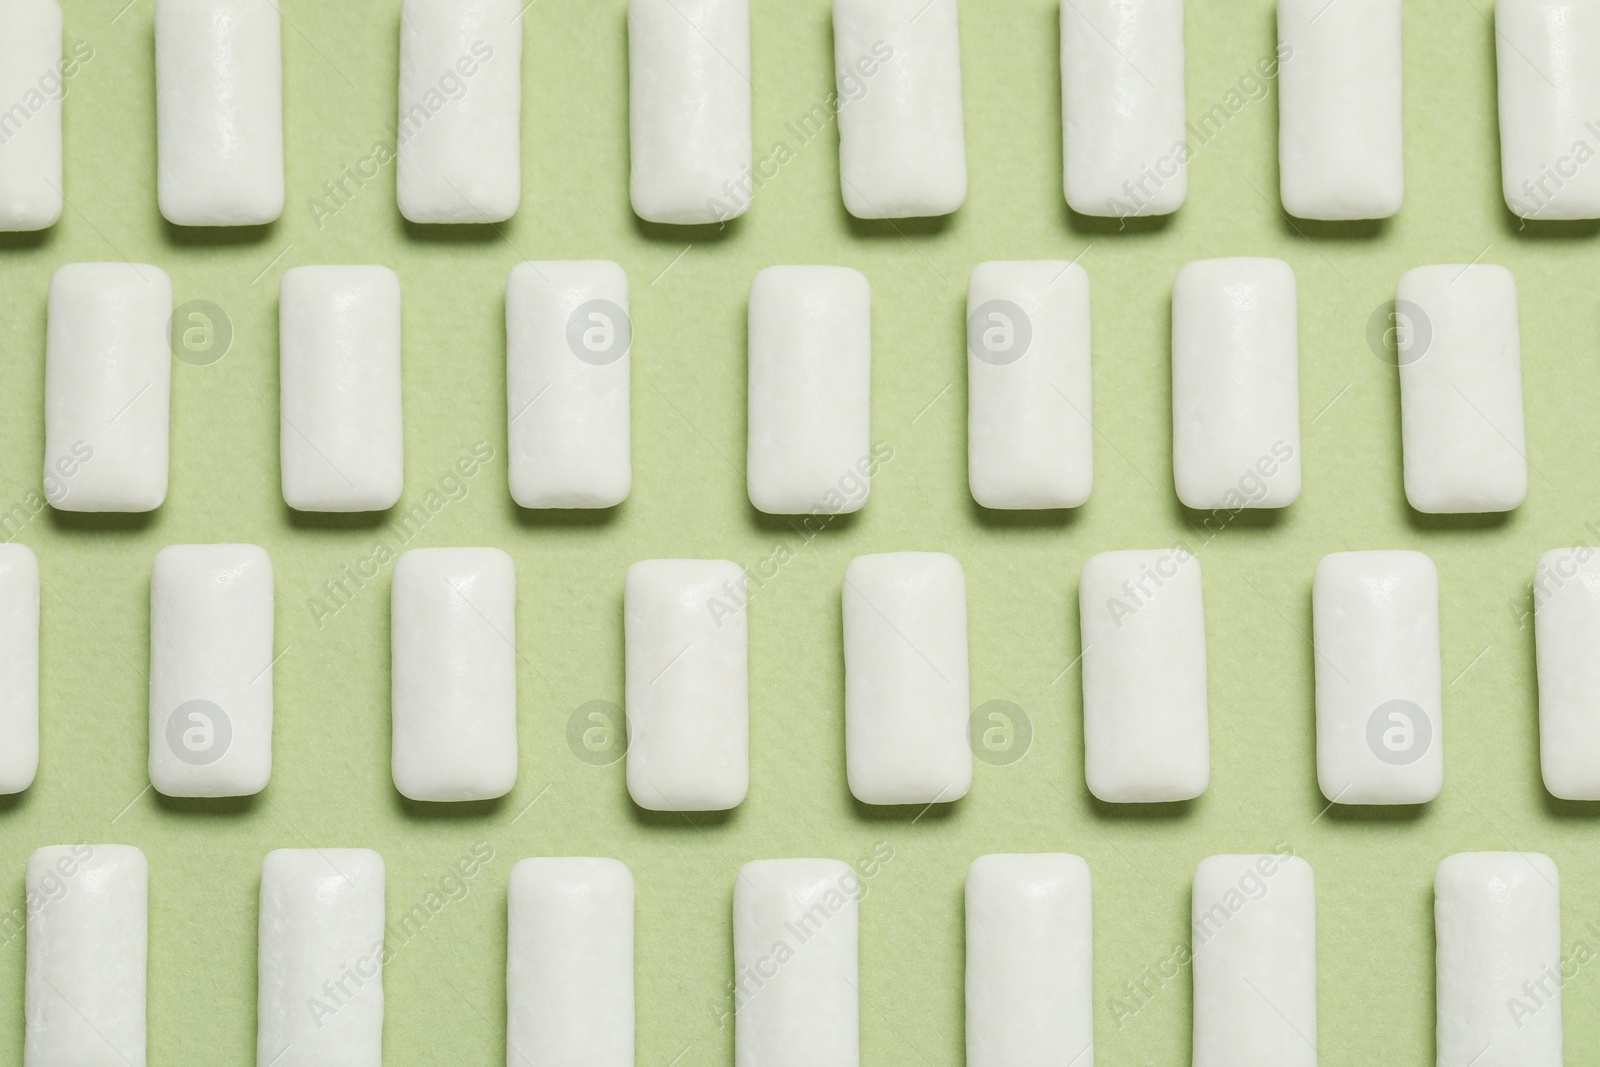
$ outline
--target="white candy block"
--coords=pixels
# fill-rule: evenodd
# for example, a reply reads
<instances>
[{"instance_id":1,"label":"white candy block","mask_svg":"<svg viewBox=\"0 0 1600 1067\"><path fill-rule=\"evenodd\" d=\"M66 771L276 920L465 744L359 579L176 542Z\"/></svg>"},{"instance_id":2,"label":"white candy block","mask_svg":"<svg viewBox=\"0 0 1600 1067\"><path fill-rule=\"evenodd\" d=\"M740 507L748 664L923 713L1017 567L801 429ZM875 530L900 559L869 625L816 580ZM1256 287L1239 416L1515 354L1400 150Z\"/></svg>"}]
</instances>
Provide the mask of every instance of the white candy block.
<instances>
[{"instance_id":1,"label":"white candy block","mask_svg":"<svg viewBox=\"0 0 1600 1067\"><path fill-rule=\"evenodd\" d=\"M1278 67L1280 192L1285 211L1300 218L1335 221L1388 218L1399 211L1403 198L1401 0L1278 0L1278 55L1285 58Z\"/></svg>"},{"instance_id":2,"label":"white candy block","mask_svg":"<svg viewBox=\"0 0 1600 1067\"><path fill-rule=\"evenodd\" d=\"M744 864L735 883L733 907L735 1037L735 1067L859 1067L858 922L859 877L849 864L830 859L771 859Z\"/></svg>"},{"instance_id":3,"label":"white candy block","mask_svg":"<svg viewBox=\"0 0 1600 1067\"><path fill-rule=\"evenodd\" d=\"M848 213L862 220L947 215L961 207L967 192L957 0L832 0L842 196Z\"/></svg>"},{"instance_id":4,"label":"white candy block","mask_svg":"<svg viewBox=\"0 0 1600 1067\"><path fill-rule=\"evenodd\" d=\"M62 150L62 101L67 93L63 73L63 15L57 0L0 0L0 99L9 110L0 115L0 227L0 232L35 231L51 227L59 218L63 207Z\"/></svg>"},{"instance_id":5,"label":"white candy block","mask_svg":"<svg viewBox=\"0 0 1600 1067\"><path fill-rule=\"evenodd\" d=\"M50 279L45 377L45 431L44 480L47 498L57 510L79 512L146 512L161 506L167 492L171 353L168 331L173 309L170 278L158 267L129 263L74 263L59 268Z\"/></svg>"},{"instance_id":6,"label":"white candy block","mask_svg":"<svg viewBox=\"0 0 1600 1067\"><path fill-rule=\"evenodd\" d=\"M628 44L630 75L630 194L634 212L645 221L675 224L719 223L745 213L753 194L749 0L630 0L628 8Z\"/></svg>"},{"instance_id":7,"label":"white candy block","mask_svg":"<svg viewBox=\"0 0 1600 1067\"><path fill-rule=\"evenodd\" d=\"M1079 576L1086 778L1089 791L1102 802L1142 803L1190 800L1204 793L1210 778L1205 627L1200 562L1182 548L1104 552L1088 558Z\"/></svg>"},{"instance_id":8,"label":"white candy block","mask_svg":"<svg viewBox=\"0 0 1600 1067\"><path fill-rule=\"evenodd\" d=\"M172 224L188 226L244 226L270 223L280 217L285 203L280 15L275 0L158 0L155 11L158 178L158 201L163 216Z\"/></svg>"},{"instance_id":9,"label":"white candy block","mask_svg":"<svg viewBox=\"0 0 1600 1067\"><path fill-rule=\"evenodd\" d=\"M965 887L966 931L966 1064L970 1067L1087 1067L1093 1063L1092 910L1089 867L1081 857L1065 854L989 855L977 857L968 869Z\"/></svg>"},{"instance_id":10,"label":"white candy block","mask_svg":"<svg viewBox=\"0 0 1600 1067\"><path fill-rule=\"evenodd\" d=\"M280 456L284 499L291 508L302 511L357 512L385 510L398 502L403 488L400 282L394 271L382 266L311 266L292 268L282 276L280 297Z\"/></svg>"},{"instance_id":11,"label":"white candy block","mask_svg":"<svg viewBox=\"0 0 1600 1067\"><path fill-rule=\"evenodd\" d=\"M1076 508L1087 501L1093 484L1093 446L1089 282L1083 267L1062 261L980 262L970 274L967 303L969 488L975 501L984 507L1000 509Z\"/></svg>"},{"instance_id":12,"label":"white candy block","mask_svg":"<svg viewBox=\"0 0 1600 1067\"><path fill-rule=\"evenodd\" d=\"M1297 856L1271 855L1216 855L1202 860L1193 876L1192 929L1194 964L1193 1067L1317 1067L1316 929L1314 876L1311 866Z\"/></svg>"},{"instance_id":13,"label":"white candy block","mask_svg":"<svg viewBox=\"0 0 1600 1067\"><path fill-rule=\"evenodd\" d=\"M508 461L510 494L524 508L608 508L623 502L631 490L630 386L631 332L628 277L621 266L607 261L546 261L520 263L509 273L506 292L507 330Z\"/></svg>"},{"instance_id":14,"label":"white candy block","mask_svg":"<svg viewBox=\"0 0 1600 1067\"><path fill-rule=\"evenodd\" d=\"M171 545L155 555L151 580L151 640L149 693L149 774L152 785L164 795L182 797L248 796L266 788L272 765L274 626L273 569L266 550L252 544Z\"/></svg>"},{"instance_id":15,"label":"white candy block","mask_svg":"<svg viewBox=\"0 0 1600 1067\"><path fill-rule=\"evenodd\" d=\"M1600 131L1600 68L1589 59L1600 51L1600 7L1587 0L1495 0L1494 14L1503 196L1510 210L1520 217L1545 221L1600 218L1600 170L1591 165Z\"/></svg>"},{"instance_id":16,"label":"white candy block","mask_svg":"<svg viewBox=\"0 0 1600 1067\"><path fill-rule=\"evenodd\" d=\"M521 60L524 5L518 0L405 0L402 6L397 154L397 199L401 214L413 223L496 223L514 216L520 201Z\"/></svg>"},{"instance_id":17,"label":"white candy block","mask_svg":"<svg viewBox=\"0 0 1600 1067\"><path fill-rule=\"evenodd\" d=\"M750 502L760 511L775 514L837 514L858 511L867 500L870 451L871 288L865 276L850 268L825 266L780 266L763 269L751 283L748 313L748 440L747 477Z\"/></svg>"},{"instance_id":18,"label":"white candy block","mask_svg":"<svg viewBox=\"0 0 1600 1067\"><path fill-rule=\"evenodd\" d=\"M514 786L518 771L515 620L516 580L512 558L497 548L431 548L403 552L394 565L391 610L392 678L392 772L397 791L414 801L483 801L505 795Z\"/></svg>"},{"instance_id":19,"label":"white candy block","mask_svg":"<svg viewBox=\"0 0 1600 1067\"><path fill-rule=\"evenodd\" d=\"M257 1063L274 1067L381 1067L384 995L382 981L385 929L385 867L382 858L370 849L275 849L264 858L261 877L258 954Z\"/></svg>"},{"instance_id":20,"label":"white candy block","mask_svg":"<svg viewBox=\"0 0 1600 1067\"><path fill-rule=\"evenodd\" d=\"M1120 217L1169 214L1180 208L1186 196L1187 147L1183 15L1183 0L1062 0L1060 16L1065 197L1072 210L1087 216Z\"/></svg>"},{"instance_id":21,"label":"white candy block","mask_svg":"<svg viewBox=\"0 0 1600 1067\"><path fill-rule=\"evenodd\" d=\"M146 976L148 933L148 865L142 852L134 846L107 844L41 847L29 857L26 872L27 909L24 1067L144 1067L146 1060Z\"/></svg>"},{"instance_id":22,"label":"white candy block","mask_svg":"<svg viewBox=\"0 0 1600 1067\"><path fill-rule=\"evenodd\" d=\"M635 804L650 810L681 811L725 810L742 803L748 788L748 618L743 599L744 575L739 565L726 561L688 560L648 560L631 565L626 576L624 602L626 657L627 785Z\"/></svg>"},{"instance_id":23,"label":"white candy block","mask_svg":"<svg viewBox=\"0 0 1600 1067\"><path fill-rule=\"evenodd\" d=\"M1296 279L1290 266L1279 259L1231 258L1191 262L1180 269L1174 281L1172 300L1172 373L1174 470L1178 498L1186 507L1203 510L1286 507L1300 495L1301 479Z\"/></svg>"},{"instance_id":24,"label":"white candy block","mask_svg":"<svg viewBox=\"0 0 1600 1067\"><path fill-rule=\"evenodd\" d=\"M634 1067L634 883L628 868L617 860L585 858L530 858L518 862L511 872L508 896L507 1007L507 1067Z\"/></svg>"},{"instance_id":25,"label":"white candy block","mask_svg":"<svg viewBox=\"0 0 1600 1067\"><path fill-rule=\"evenodd\" d=\"M1438 866L1435 879L1437 1054L1438 1067L1563 1067L1561 989L1563 971L1558 870L1550 857L1537 853L1481 852L1449 855Z\"/></svg>"},{"instance_id":26,"label":"white candy block","mask_svg":"<svg viewBox=\"0 0 1600 1067\"><path fill-rule=\"evenodd\" d=\"M26 790L34 781L39 761L39 688L40 578L37 560L31 549L21 543L0 544L0 794L14 794Z\"/></svg>"},{"instance_id":27,"label":"white candy block","mask_svg":"<svg viewBox=\"0 0 1600 1067\"><path fill-rule=\"evenodd\" d=\"M1416 268L1401 276L1397 296L1397 315L1410 323L1399 339L1405 491L1412 508L1425 513L1509 512L1525 500L1527 485L1517 292L1512 274L1503 267L1442 265Z\"/></svg>"},{"instance_id":28,"label":"white candy block","mask_svg":"<svg viewBox=\"0 0 1600 1067\"><path fill-rule=\"evenodd\" d=\"M1600 589L1600 551L1590 546L1547 551L1537 562L1533 583L1542 775L1545 787L1553 796L1568 800L1600 801L1600 680Z\"/></svg>"},{"instance_id":29,"label":"white candy block","mask_svg":"<svg viewBox=\"0 0 1600 1067\"><path fill-rule=\"evenodd\" d=\"M1420 804L1436 798L1443 785L1442 691L1437 569L1427 554L1410 551L1358 551L1329 554L1318 561L1313 584L1313 627L1318 781L1324 796L1333 803L1357 805Z\"/></svg>"},{"instance_id":30,"label":"white candy block","mask_svg":"<svg viewBox=\"0 0 1600 1067\"><path fill-rule=\"evenodd\" d=\"M867 804L927 804L956 801L968 792L972 779L966 590L961 563L944 553L900 552L855 557L845 571L842 595L845 678L847 775L852 795Z\"/></svg>"}]
</instances>

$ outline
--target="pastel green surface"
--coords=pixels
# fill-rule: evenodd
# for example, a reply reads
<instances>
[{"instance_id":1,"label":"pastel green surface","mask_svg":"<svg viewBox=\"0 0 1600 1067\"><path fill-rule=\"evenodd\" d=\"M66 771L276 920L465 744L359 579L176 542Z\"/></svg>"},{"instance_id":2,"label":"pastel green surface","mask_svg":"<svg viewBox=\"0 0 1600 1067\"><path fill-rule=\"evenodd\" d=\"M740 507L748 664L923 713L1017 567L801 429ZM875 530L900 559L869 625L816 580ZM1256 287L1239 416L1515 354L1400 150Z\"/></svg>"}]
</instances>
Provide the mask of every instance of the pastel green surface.
<instances>
[{"instance_id":1,"label":"pastel green surface","mask_svg":"<svg viewBox=\"0 0 1600 1067\"><path fill-rule=\"evenodd\" d=\"M1238 105L1216 137L1194 149L1187 206L1171 221L1128 226L1069 218L1062 199L1057 14L1054 0L963 0L961 20L971 194L952 220L862 225L842 211L834 131L801 145L785 127L831 92L831 38L826 0L757 0L753 14L757 154L783 140L794 155L727 232L686 234L637 222L628 208L625 3L536 0L525 13L524 206L502 228L418 229L398 218L390 167L319 225L309 198L391 135L397 80L398 2L282 0L289 205L280 223L248 235L176 231L156 212L151 0L67 0L67 38L93 47L66 100L66 215L49 233L0 240L0 355L8 369L0 428L0 501L23 502L39 487L45 294L51 269L66 262L125 258L166 268L179 300L213 300L232 318L234 349L214 366L174 365L169 503L150 518L73 517L45 510L5 533L37 549L43 570L43 764L33 789L0 805L1 885L19 908L24 859L35 846L74 841L137 843L151 860L150 1063L253 1064L257 890L262 856L273 847L371 846L387 859L391 915L424 900L463 854L485 842L495 858L396 952L386 972L388 1064L503 1063L505 880L516 859L532 854L618 856L638 881L638 1063L732 1063L730 897L737 865L757 857L858 856L892 847L861 908L861 1027L864 1064L959 1064L963 1045L962 878L971 858L990 851L1075 851L1095 875L1097 1064L1184 1064L1189 1051L1190 975L1145 981L1187 936L1190 874L1204 855L1289 845L1319 877L1320 1040L1325 1063L1424 1065L1433 1060L1432 871L1450 851L1545 850L1563 870L1566 945L1600 938L1596 808L1551 801L1539 783L1529 580L1540 551L1589 540L1600 512L1595 226L1520 227L1500 203L1492 29L1487 2L1406 0L1406 207L1392 223L1340 227L1288 222L1276 208L1276 100L1251 73L1275 46L1268 0L1192 0L1187 6L1189 112ZM404 547L392 526L482 440L495 455L407 544L503 546L517 563L521 780L505 802L459 809L402 802L388 778L388 568L319 625L308 604L380 543ZM567 718L587 700L622 701L621 579L629 562L668 555L764 561L783 545L792 555L750 607L751 793L728 817L649 816L629 804L621 764L596 768L568 751ZM839 579L851 556L897 549L944 549L962 559L969 583L972 701L1013 700L1032 719L1032 750L1011 766L980 765L969 797L922 815L855 805L844 781ZM1239 517L1207 540L1171 489L1168 338L1169 282L1184 261L1227 254L1281 256L1299 276L1305 493L1285 515ZM1531 481L1527 505L1501 520L1435 521L1408 512L1401 488L1396 373L1367 349L1366 324L1407 267L1478 260L1510 266L1520 284ZM1333 550L1388 547L1426 550L1439 563L1447 730L1444 795L1416 811L1327 811L1315 784L1309 589L1315 561ZM864 511L811 540L748 507L743 484L745 292L755 271L775 262L857 266L874 284L874 434L894 447ZM1207 604L1214 776L1204 798L1173 810L1117 810L1091 802L1083 784L1076 575L1089 553L1184 541L1202 558ZM240 802L167 802L146 789L148 567L164 544L238 540L266 546L277 570L275 776L264 795ZM1080 257L1093 282L1097 483L1091 503L1074 514L1006 515L977 510L965 487L964 297L967 274L979 260ZM632 281L635 492L614 514L519 513L505 490L503 283L511 265L526 258L610 258ZM370 262L393 266L404 286L407 495L394 515L367 520L292 516L278 495L276 283L295 264ZM21 1062L24 940L10 924L0 936L0 1061ZM1600 981L1581 969L1564 991L1569 1049L1600 1040ZM1125 982L1146 982L1146 1006L1118 1020Z\"/></svg>"}]
</instances>

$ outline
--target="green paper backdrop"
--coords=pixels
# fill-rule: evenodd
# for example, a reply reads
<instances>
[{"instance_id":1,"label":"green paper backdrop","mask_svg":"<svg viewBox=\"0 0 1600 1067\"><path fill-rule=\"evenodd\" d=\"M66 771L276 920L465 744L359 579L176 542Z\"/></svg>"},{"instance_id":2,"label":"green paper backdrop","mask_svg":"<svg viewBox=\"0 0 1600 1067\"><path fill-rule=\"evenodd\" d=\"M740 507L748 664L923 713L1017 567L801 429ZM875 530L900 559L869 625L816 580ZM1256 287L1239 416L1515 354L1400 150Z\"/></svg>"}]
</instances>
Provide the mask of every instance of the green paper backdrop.
<instances>
[{"instance_id":1,"label":"green paper backdrop","mask_svg":"<svg viewBox=\"0 0 1600 1067\"><path fill-rule=\"evenodd\" d=\"M155 201L152 0L67 0L67 40L93 47L66 99L66 214L50 232L1 239L0 509L37 492L41 459L44 310L48 275L60 263L125 258L166 268L179 300L209 299L227 312L236 339L219 363L173 366L171 494L158 514L136 518L38 513L4 532L36 549L43 569L42 765L34 788L0 804L0 888L20 908L24 859L38 845L82 840L137 843L151 860L150 1063L253 1064L257 887L262 856L275 846L371 846L387 859L391 915L427 898L464 853L487 844L494 858L395 951L385 975L390 1065L504 1063L504 883L514 861L531 854L618 856L637 878L638 1063L655 1066L732 1063L730 900L736 866L753 858L891 852L860 908L863 1063L959 1065L963 1046L962 877L982 852L1064 850L1085 855L1094 871L1097 1064L1176 1065L1189 1056L1190 975L1148 984L1142 1007L1120 1021L1111 1002L1186 940L1190 873L1204 855L1292 846L1318 875L1321 1050L1327 1065L1430 1065L1433 1055L1432 871L1450 851L1511 848L1549 852L1563 870L1565 941L1600 947L1600 810L1552 801L1539 782L1529 579L1540 551L1592 539L1600 512L1597 227L1520 227L1499 202L1493 31L1487 0L1406 0L1406 207L1392 222L1341 226L1289 222L1276 208L1276 97L1244 80L1275 48L1269 0L1189 0L1188 109L1196 116L1243 85L1236 114L1192 157L1188 204L1170 221L1127 226L1070 217L1062 199L1057 19L1055 0L965 0L960 11L971 195L953 219L893 225L853 221L840 206L834 131L800 145L785 128L832 89L830 16L826 0L756 0L752 17L757 155L786 140L794 155L735 226L708 236L639 223L628 206L625 2L535 0L524 15L524 200L502 228L417 228L397 216L391 167L320 221L309 200L390 134L397 86L398 0L282 0L289 207L279 223L247 235L178 231L160 220ZM387 519L292 515L278 495L276 283L292 265L369 262L390 265L403 279L407 511L481 440L495 455L409 544L502 546L517 563L521 781L503 802L452 809L403 802L388 779L388 569L319 621L309 601L381 541L401 546ZM751 787L747 803L727 816L651 816L629 804L621 766L577 759L565 739L574 708L622 698L621 578L630 561L667 555L764 561L782 544L794 554L750 607ZM854 804L844 778L839 583L851 556L895 549L949 550L966 565L973 702L1014 701L1032 722L1032 747L1012 765L979 764L970 796L922 815ZM1227 254L1281 256L1299 276L1305 493L1286 514L1239 517L1207 540L1171 490L1168 348L1169 283L1184 261ZM1531 484L1527 505L1505 518L1436 521L1409 512L1401 488L1396 371L1368 351L1366 325L1410 266L1479 260L1510 266L1520 284ZM1436 803L1406 811L1327 810L1315 783L1309 589L1315 560L1333 550L1394 547L1430 552L1440 569L1447 783ZM745 293L754 272L776 262L859 267L874 285L873 435L893 445L864 511L811 539L749 507L743 484ZM1115 809L1091 801L1083 784L1076 571L1093 551L1200 543L1208 613L1213 779L1204 798L1169 810ZM277 570L275 775L263 795L236 802L167 801L149 791L145 771L149 564L164 544L238 540L266 546ZM978 510L965 488L964 292L970 267L985 259L1080 258L1093 285L1097 481L1091 503L1073 514L1009 515ZM513 263L530 258L609 258L632 280L634 493L623 507L597 516L519 512L505 490L503 282ZM10 923L0 936L0 1062L21 1062L24 939ZM1568 1063L1600 1038L1600 979L1581 969L1565 990Z\"/></svg>"}]
</instances>

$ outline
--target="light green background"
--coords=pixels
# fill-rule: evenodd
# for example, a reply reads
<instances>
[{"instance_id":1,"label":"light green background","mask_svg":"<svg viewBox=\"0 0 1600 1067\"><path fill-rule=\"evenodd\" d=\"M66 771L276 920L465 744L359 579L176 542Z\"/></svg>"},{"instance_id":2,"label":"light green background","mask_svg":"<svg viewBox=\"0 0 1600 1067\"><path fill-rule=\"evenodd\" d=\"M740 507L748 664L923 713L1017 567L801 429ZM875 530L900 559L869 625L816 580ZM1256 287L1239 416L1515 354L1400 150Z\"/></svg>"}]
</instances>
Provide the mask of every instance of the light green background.
<instances>
[{"instance_id":1,"label":"light green background","mask_svg":"<svg viewBox=\"0 0 1600 1067\"><path fill-rule=\"evenodd\" d=\"M1192 866L1206 854L1293 846L1318 872L1322 1061L1335 1067L1433 1062L1432 869L1453 850L1546 850L1563 871L1566 942L1600 947L1596 808L1552 802L1539 783L1529 579L1539 552L1593 538L1584 523L1600 517L1595 227L1520 229L1499 202L1492 28L1487 0L1406 0L1407 204L1392 223L1346 227L1289 223L1276 208L1275 97L1249 101L1191 161L1188 203L1169 223L1119 227L1068 216L1061 193L1057 11L1052 0L964 0L961 16L971 195L950 221L863 225L841 208L833 132L804 146L726 234L689 236L637 222L628 210L625 3L537 0L525 15L523 207L502 229L416 229L398 218L390 169L319 230L306 200L387 134L396 107L398 2L283 0L289 206L279 224L245 236L175 231L156 210L151 0L67 0L67 38L94 46L66 101L66 216L47 235L0 240L0 502L21 501L39 483L45 295L50 270L69 261L131 258L166 268L178 296L222 305L238 332L232 353L211 367L174 366L169 503L148 519L39 515L19 533L43 564L43 763L34 788L0 806L3 892L20 907L24 858L37 845L80 840L137 843L151 863L150 1063L253 1063L257 881L263 853L282 846L372 846L388 861L390 914L409 908L476 842L492 845L495 860L396 954L385 975L387 1062L395 1065L503 1063L504 881L523 855L619 856L637 877L638 1063L729 1064L730 900L736 865L758 857L855 857L884 841L895 851L861 905L861 1034L865 1064L959 1064L963 1042L962 875L986 851L1068 850L1086 856L1095 875L1097 1063L1184 1064L1189 1045L1190 976L1181 973L1120 1028L1106 1002L1186 936ZM293 516L278 495L276 390L276 282L291 265L387 263L404 283L407 509L480 439L497 457L412 543L503 546L517 562L521 781L505 802L460 809L405 804L389 783L387 571L320 629L306 607L319 586L388 535L383 520ZM1083 783L1075 575L1091 552L1200 540L1171 490L1168 352L1169 282L1184 261L1223 255L1278 255L1293 264L1300 284L1305 493L1283 516L1240 518L1204 547L1213 742L1213 784L1202 800L1171 810L1117 810L1091 802ZM751 607L751 791L729 817L652 817L629 805L621 764L599 769L574 758L564 741L567 716L585 700L622 700L621 586L629 562L663 555L762 561L783 541L797 553ZM839 578L852 555L905 548L954 552L968 575L973 702L1016 701L1037 733L1019 764L979 767L969 797L923 816L855 805L844 784ZM1438 522L1408 512L1401 489L1396 373L1367 350L1365 324L1409 266L1477 260L1510 266L1521 290L1531 484L1528 504L1504 519ZM894 446L866 509L804 547L787 523L754 515L743 490L745 292L754 272L771 263L841 263L862 269L874 284L874 433ZM1309 587L1315 560L1335 549L1427 550L1440 568L1447 783L1439 800L1415 811L1327 811L1315 785ZM166 802L145 789L148 565L164 544L234 540L263 544L277 567L275 776L264 795L239 802ZM519 513L505 491L502 285L511 265L525 258L611 258L632 280L635 493L614 513L586 516ZM965 485L964 288L981 259L1081 257L1093 283L1097 486L1075 514L1005 515L977 510ZM757 0L754 6L755 132L761 154L831 89L831 38L826 0ZM1188 107L1195 116L1223 99L1275 44L1267 0L1189 0ZM0 1062L21 1062L24 943L0 938ZM1569 1063L1600 1039L1600 980L1583 969L1565 990Z\"/></svg>"}]
</instances>

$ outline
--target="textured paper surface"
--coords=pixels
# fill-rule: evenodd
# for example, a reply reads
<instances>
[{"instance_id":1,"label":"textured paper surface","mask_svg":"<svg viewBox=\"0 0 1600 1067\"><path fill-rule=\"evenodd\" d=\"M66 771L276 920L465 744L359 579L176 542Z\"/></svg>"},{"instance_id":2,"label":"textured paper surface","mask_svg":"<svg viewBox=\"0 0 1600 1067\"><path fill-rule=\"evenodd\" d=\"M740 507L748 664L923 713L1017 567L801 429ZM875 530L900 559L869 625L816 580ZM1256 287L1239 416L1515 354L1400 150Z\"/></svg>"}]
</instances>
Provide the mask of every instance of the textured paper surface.
<instances>
[{"instance_id":1,"label":"textured paper surface","mask_svg":"<svg viewBox=\"0 0 1600 1067\"><path fill-rule=\"evenodd\" d=\"M960 12L971 194L948 222L857 223L840 203L834 127L804 144L789 128L834 88L828 3L763 0L752 11L756 158L782 141L793 154L729 230L685 232L638 223L629 211L625 3L540 0L525 13L524 204L500 229L408 227L395 209L393 163L318 224L307 200L389 137L396 110L399 0L283 1L288 205L280 223L252 234L186 233L164 225L156 208L152 0L72 0L65 36L93 46L65 101L67 212L46 235L0 237L0 506L22 505L3 532L37 549L43 577L42 761L34 788L0 804L0 889L17 909L29 850L68 841L136 843L150 858L150 1062L253 1064L257 890L262 857L274 847L369 846L385 857L391 918L422 904L425 917L390 938L386 1063L502 1063L506 877L527 854L620 857L637 878L639 1064L730 1064L731 894L738 864L767 856L881 857L860 910L863 1063L950 1065L962 1050L962 880L971 858L988 851L1081 853L1095 874L1095 1051L1108 1064L1181 1064L1189 1053L1190 977L1175 947L1188 941L1190 873L1204 855L1291 847L1317 869L1321 1046L1331 1062L1425 1065L1433 1053L1432 871L1448 852L1515 849L1547 852L1563 870L1566 944L1600 948L1600 857L1592 843L1600 807L1552 802L1539 783L1530 582L1540 552L1600 538L1595 225L1519 227L1500 201L1491 23L1460 0L1406 3L1406 205L1389 224L1290 224L1277 209L1276 104L1254 73L1275 47L1273 6L1265 0L1196 0L1187 6L1189 115L1236 105L1206 143L1194 136L1188 203L1169 222L1071 219L1062 200L1057 18L1054 0L964 0ZM408 544L504 547L517 561L521 777L504 801L466 808L411 805L389 781L389 565L318 625L306 601L382 544L407 548L390 529L483 440L494 455ZM64 262L128 258L167 269L177 297L225 307L235 332L231 352L211 366L173 364L171 493L150 518L31 514L42 458L44 307L50 269ZM839 579L853 555L911 549L954 553L968 576L973 705L1010 700L1030 717L1031 750L1009 766L979 761L971 794L950 810L881 812L852 803L845 781ZM650 557L726 558L773 573L750 604L751 791L726 817L643 814L629 805L621 762L601 768L571 754L566 724L582 704L623 699L622 584L628 563ZM1172 491L1168 332L1171 277L1185 261L1237 254L1285 258L1300 279L1304 493L1285 514L1234 518L1212 537ZM1440 566L1447 749L1444 793L1423 809L1321 813L1313 746L1312 568L1325 552L1363 547L1426 550ZM1397 373L1368 350L1367 323L1410 266L1478 260L1511 267L1521 292L1530 482L1528 503L1507 517L1435 520L1408 513L1402 492ZM864 510L808 541L785 520L752 512L743 480L746 289L756 270L773 263L835 263L863 270L874 286L873 435L893 445ZM1205 566L1214 775L1204 798L1173 810L1113 809L1090 801L1083 780L1076 573L1093 551L1169 545L1183 538ZM144 791L150 558L164 544L238 541L265 546L277 572L275 775L262 796L231 802L168 801ZM1092 283L1097 470L1092 500L1075 514L986 514L970 501L965 473L965 287L977 261L1080 257ZM613 258L630 272L635 490L626 505L598 516L518 512L505 489L504 280L516 261ZM289 266L381 262L401 274L404 296L405 498L386 518L293 516L278 495L277 280ZM23 940L10 917L0 923L0 1061L21 1062ZM1562 992L1570 1048L1600 1041L1600 975L1583 967ZM440 882L476 850L493 854L450 900Z\"/></svg>"}]
</instances>

